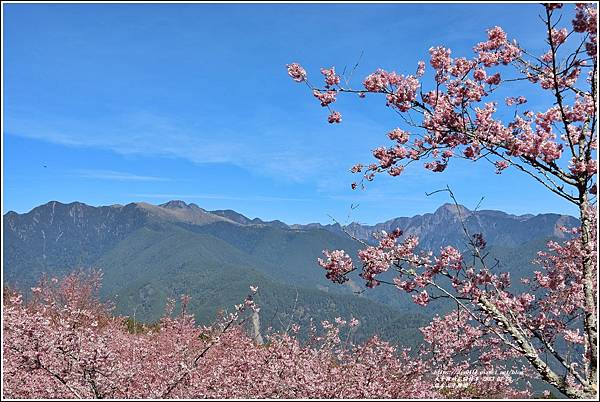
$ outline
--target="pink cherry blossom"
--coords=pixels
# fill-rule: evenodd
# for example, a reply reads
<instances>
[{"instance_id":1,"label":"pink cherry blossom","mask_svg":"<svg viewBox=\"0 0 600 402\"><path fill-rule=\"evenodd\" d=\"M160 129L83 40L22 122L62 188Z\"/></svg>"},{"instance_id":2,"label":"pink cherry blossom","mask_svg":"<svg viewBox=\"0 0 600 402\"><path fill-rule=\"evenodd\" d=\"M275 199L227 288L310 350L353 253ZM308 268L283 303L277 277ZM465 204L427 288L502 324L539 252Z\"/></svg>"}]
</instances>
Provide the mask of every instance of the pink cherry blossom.
<instances>
[{"instance_id":1,"label":"pink cherry blossom","mask_svg":"<svg viewBox=\"0 0 600 402\"><path fill-rule=\"evenodd\" d=\"M319 90L314 90L313 93L314 97L315 97L320 101L321 105L321 106L325 107L332 103L336 101L336 98L337 92L332 90L329 90L325 92L317 91Z\"/></svg>"},{"instance_id":2,"label":"pink cherry blossom","mask_svg":"<svg viewBox=\"0 0 600 402\"><path fill-rule=\"evenodd\" d=\"M365 78L364 82L364 86L367 91L374 92L382 92L386 89L389 82L387 74L385 71L380 69Z\"/></svg>"},{"instance_id":3,"label":"pink cherry blossom","mask_svg":"<svg viewBox=\"0 0 600 402\"><path fill-rule=\"evenodd\" d=\"M429 302L429 298L428 294L426 290L421 291L418 295L414 295L412 296L414 303L423 306L427 306Z\"/></svg>"},{"instance_id":4,"label":"pink cherry blossom","mask_svg":"<svg viewBox=\"0 0 600 402\"><path fill-rule=\"evenodd\" d=\"M474 70L473 75L473 76L476 81L483 81L487 78L487 74L485 70L482 68L478 68Z\"/></svg>"},{"instance_id":5,"label":"pink cherry blossom","mask_svg":"<svg viewBox=\"0 0 600 402\"><path fill-rule=\"evenodd\" d=\"M552 44L556 47L564 43L566 39L568 34L568 30L565 28L563 28L559 30L555 29L552 29L551 34L551 38Z\"/></svg>"},{"instance_id":6,"label":"pink cherry blossom","mask_svg":"<svg viewBox=\"0 0 600 402\"><path fill-rule=\"evenodd\" d=\"M287 65L288 73L288 74L294 81L298 82L302 82L306 80L307 75L305 70L297 63L292 63Z\"/></svg>"},{"instance_id":7,"label":"pink cherry blossom","mask_svg":"<svg viewBox=\"0 0 600 402\"><path fill-rule=\"evenodd\" d=\"M328 117L328 122L332 124L335 123L341 123L342 120L340 112L334 111L330 113L330 114Z\"/></svg>"},{"instance_id":8,"label":"pink cherry blossom","mask_svg":"<svg viewBox=\"0 0 600 402\"><path fill-rule=\"evenodd\" d=\"M416 72L416 77L419 78L423 76L425 72L425 63L424 61L420 61L419 60L418 65Z\"/></svg>"},{"instance_id":9,"label":"pink cherry blossom","mask_svg":"<svg viewBox=\"0 0 600 402\"><path fill-rule=\"evenodd\" d=\"M325 80L326 86L330 87L331 86L338 85L340 82L340 77L335 73L335 69L336 68L332 67L329 69L321 69L321 73L325 76Z\"/></svg>"},{"instance_id":10,"label":"pink cherry blossom","mask_svg":"<svg viewBox=\"0 0 600 402\"><path fill-rule=\"evenodd\" d=\"M496 163L495 161L496 170L497 168L496 173L499 174L504 170L509 167L509 166L508 162L504 161L497 161Z\"/></svg>"},{"instance_id":11,"label":"pink cherry blossom","mask_svg":"<svg viewBox=\"0 0 600 402\"><path fill-rule=\"evenodd\" d=\"M354 270L352 259L342 250L328 251L326 250L322 252L328 260L324 260L319 258L318 261L321 266L328 271L326 277L334 282L343 283L349 279L345 275Z\"/></svg>"},{"instance_id":12,"label":"pink cherry blossom","mask_svg":"<svg viewBox=\"0 0 600 402\"><path fill-rule=\"evenodd\" d=\"M437 46L439 47L433 47L429 49L430 56L430 65L436 70L440 71L449 69L451 64L452 60L450 56L451 54L451 50L443 47Z\"/></svg>"},{"instance_id":13,"label":"pink cherry blossom","mask_svg":"<svg viewBox=\"0 0 600 402\"><path fill-rule=\"evenodd\" d=\"M501 78L500 73L495 73L495 74L485 79L485 82L490 85L499 85L501 81Z\"/></svg>"},{"instance_id":14,"label":"pink cherry blossom","mask_svg":"<svg viewBox=\"0 0 600 402\"><path fill-rule=\"evenodd\" d=\"M388 137L392 140L394 140L401 144L405 144L409 140L410 136L411 135L407 132L398 128L394 129L388 133Z\"/></svg>"}]
</instances>

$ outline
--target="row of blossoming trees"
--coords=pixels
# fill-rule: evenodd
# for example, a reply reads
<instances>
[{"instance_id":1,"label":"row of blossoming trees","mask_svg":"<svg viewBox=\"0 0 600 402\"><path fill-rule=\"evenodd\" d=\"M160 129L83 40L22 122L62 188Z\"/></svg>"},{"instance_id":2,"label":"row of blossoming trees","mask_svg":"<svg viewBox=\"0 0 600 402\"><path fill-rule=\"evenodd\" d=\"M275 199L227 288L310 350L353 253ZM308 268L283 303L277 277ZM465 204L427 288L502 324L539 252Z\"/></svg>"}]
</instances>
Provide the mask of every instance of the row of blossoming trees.
<instances>
[{"instance_id":1,"label":"row of blossoming trees","mask_svg":"<svg viewBox=\"0 0 600 402\"><path fill-rule=\"evenodd\" d=\"M473 353L482 353L493 360L505 358L505 353L513 353L521 357L538 376L570 397L591 397L597 393L597 227L596 223L597 77L597 9L595 4L577 3L570 26L561 26L562 3L543 4L541 19L545 32L546 51L542 54L531 54L499 27L488 29L488 40L475 44L472 57L453 57L451 50L443 47L429 48L432 82L428 88L423 80L427 64L419 61L415 74L403 75L380 69L366 77L361 88L345 86L333 67L321 70L325 83L317 87L308 81L306 72L298 63L288 64L288 73L295 81L306 83L322 106L329 109L328 123L341 123L342 115L331 107L341 93L354 93L363 98L369 93L383 95L387 106L398 113L402 127L393 129L387 134L393 145L374 149L374 163L354 165L352 172L362 174L361 182L352 184L353 189L380 174L400 175L408 165L421 161L426 169L442 173L454 157L491 163L499 174L506 169L515 169L579 209L580 226L572 229L573 238L563 243L549 242L547 250L539 252L539 262L543 268L520 280L530 288L527 292L512 292L510 273L498 272L485 260L485 236L464 229L468 245L465 251L446 246L436 255L418 250L418 238L403 237L401 231L380 234L376 245L367 245L358 255L362 265L360 275L371 288L381 285L377 275L392 269L398 273L393 283L399 290L409 293L417 304L426 306L432 297L445 298L473 325L473 333L466 332L452 315L444 318L447 325L457 327L447 330L472 339ZM326 251L325 260L318 260L333 282L343 283L355 268L351 258L341 250ZM531 94L540 102L547 101L547 109L536 111L528 109L525 94ZM509 118L499 118L499 101L505 103ZM513 92L512 96L500 100L498 88ZM489 342L483 349L478 343L483 337ZM439 345L451 349L452 341Z\"/></svg>"},{"instance_id":2,"label":"row of blossoming trees","mask_svg":"<svg viewBox=\"0 0 600 402\"><path fill-rule=\"evenodd\" d=\"M526 397L527 391L514 391L512 370L521 372L522 368L495 361L500 352L498 343L481 337L482 331L468 323L468 318L455 316L436 320L422 330L425 340L420 350L399 349L375 337L361 345L352 345L349 336L358 324L355 319L320 323L318 328L311 326L308 339L298 340L296 325L288 332L270 334L263 345L248 335L243 324L258 308L252 300L258 289L253 288L244 302L236 306L234 312L222 315L212 326L198 326L187 311L188 297L183 297L177 310L173 301L169 302L164 317L154 325L130 325L126 317L112 316L108 307L96 297L101 278L100 273L78 271L62 279L45 279L32 290L32 299L25 303L21 294L5 289L3 340L3 397L10 398L368 398ZM478 360L473 360L469 353L475 346L489 350ZM474 370L487 375L457 377L450 374ZM454 333L457 319L467 337Z\"/></svg>"}]
</instances>

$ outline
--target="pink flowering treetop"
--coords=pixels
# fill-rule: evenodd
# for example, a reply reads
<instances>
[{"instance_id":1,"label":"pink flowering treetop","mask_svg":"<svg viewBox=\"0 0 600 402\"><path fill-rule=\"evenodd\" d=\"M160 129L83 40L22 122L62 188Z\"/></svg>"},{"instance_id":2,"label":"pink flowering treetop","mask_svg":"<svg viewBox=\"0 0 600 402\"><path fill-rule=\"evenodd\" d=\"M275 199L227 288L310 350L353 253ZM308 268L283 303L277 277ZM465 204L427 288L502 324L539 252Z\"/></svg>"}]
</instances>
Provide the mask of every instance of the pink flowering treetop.
<instances>
[{"instance_id":1,"label":"pink flowering treetop","mask_svg":"<svg viewBox=\"0 0 600 402\"><path fill-rule=\"evenodd\" d=\"M351 172L362 175L361 181L351 184L354 190L381 173L399 177L410 164L420 163L431 172L444 172L454 158L490 163L499 175L506 169L515 169L579 209L580 227L574 229L573 238L562 244L551 242L538 258L540 269L529 278L519 278L532 288L527 292L512 294L510 274L493 272L485 258L485 241L483 235L464 232L469 242L468 259L464 251L445 246L437 253L417 251L418 238L403 237L401 230L380 234L377 245L367 245L359 253L361 275L370 289L382 283L378 275L391 269L398 273L392 284L412 296L415 303L426 306L432 298L446 298L479 325L479 329L493 335L499 343L488 357L501 356L507 349L517 353L545 380L570 397L588 397L597 393L597 259L595 214L597 162L597 7L590 3L576 3L573 19L567 25L558 15L563 7L561 3L544 4L542 16L546 46L544 54L531 54L499 26L487 30L487 38L473 46L473 54L459 57L443 46L430 47L428 64L420 60L414 73L404 74L378 69L365 78L360 89L345 86L333 67L321 70L326 82L322 87L314 86L298 63L288 65L288 74L297 81L306 83L323 106L329 108L329 123L341 123L341 114L331 108L340 94L354 93L363 98L370 94L383 96L386 106L398 113L400 127L391 127L387 135L392 144L373 149L374 162L352 166ZM339 251L325 251L326 260L318 260L330 279L341 284L355 268L350 257ZM548 100L548 108L531 111L522 90ZM496 95L500 87L515 94L502 100ZM512 117L500 119L500 108L507 110ZM428 69L432 79L423 79Z\"/></svg>"},{"instance_id":2,"label":"pink flowering treetop","mask_svg":"<svg viewBox=\"0 0 600 402\"><path fill-rule=\"evenodd\" d=\"M20 293L5 290L3 312L3 396L9 398L143 399L250 398L402 398L483 397L516 398L528 396L528 390L518 392L513 385L515 378L507 376L457 378L454 374L465 370L490 371L490 359L473 360L468 353L473 341L461 334L484 334L465 316L436 320L422 329L425 340L419 350L399 349L376 337L360 345L353 344L349 339L359 323L356 319L321 322L320 329L311 324L307 342L297 336L299 325L292 325L289 331L269 334L264 344L251 337L242 324L259 309L252 299L258 290L253 286L244 302L236 305L233 312L225 313L210 326L197 326L188 310L189 297L182 296L179 313L175 311L175 300L168 301L164 317L157 323L128 328L126 317L116 317L95 297L101 276L96 272L76 272L61 280L43 281L33 289L34 298L25 304ZM480 337L476 345L494 347L492 338ZM503 366L506 372L511 366L507 361ZM455 363L454 357L463 356Z\"/></svg>"}]
</instances>

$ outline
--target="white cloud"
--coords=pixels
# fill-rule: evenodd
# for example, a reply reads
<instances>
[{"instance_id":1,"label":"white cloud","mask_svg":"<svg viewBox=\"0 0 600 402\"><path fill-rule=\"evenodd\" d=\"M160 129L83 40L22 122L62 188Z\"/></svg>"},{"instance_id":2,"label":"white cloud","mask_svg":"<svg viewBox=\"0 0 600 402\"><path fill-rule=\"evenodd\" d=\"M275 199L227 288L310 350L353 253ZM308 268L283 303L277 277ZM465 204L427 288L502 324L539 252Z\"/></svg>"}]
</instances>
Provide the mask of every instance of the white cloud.
<instances>
[{"instance_id":1,"label":"white cloud","mask_svg":"<svg viewBox=\"0 0 600 402\"><path fill-rule=\"evenodd\" d=\"M143 193L141 194L130 194L129 197L160 199L167 199L171 200L176 199L186 200L193 199L226 200L241 201L261 201L268 202L272 201L301 202L310 202L315 200L308 198L294 198L288 197L266 196L258 195L243 197L239 197L220 194L183 194L161 193Z\"/></svg>"},{"instance_id":2,"label":"white cloud","mask_svg":"<svg viewBox=\"0 0 600 402\"><path fill-rule=\"evenodd\" d=\"M78 170L78 176L84 178L105 180L124 181L168 181L171 179L162 177L139 175L135 174L126 172L122 172L109 170Z\"/></svg>"},{"instance_id":3,"label":"white cloud","mask_svg":"<svg viewBox=\"0 0 600 402\"><path fill-rule=\"evenodd\" d=\"M212 163L228 163L264 175L299 182L313 177L325 163L324 158L314 154L307 143L299 139L293 140L285 133L274 130L264 130L254 122L244 125L240 122L222 122L206 124L180 122L166 117L144 112L131 114L105 119L75 120L40 116L24 118L17 117L13 114L5 116L5 130L6 134L39 140L71 147L91 148L109 150L117 153L159 157L180 158L197 164ZM240 130L237 126L245 127Z\"/></svg>"}]
</instances>

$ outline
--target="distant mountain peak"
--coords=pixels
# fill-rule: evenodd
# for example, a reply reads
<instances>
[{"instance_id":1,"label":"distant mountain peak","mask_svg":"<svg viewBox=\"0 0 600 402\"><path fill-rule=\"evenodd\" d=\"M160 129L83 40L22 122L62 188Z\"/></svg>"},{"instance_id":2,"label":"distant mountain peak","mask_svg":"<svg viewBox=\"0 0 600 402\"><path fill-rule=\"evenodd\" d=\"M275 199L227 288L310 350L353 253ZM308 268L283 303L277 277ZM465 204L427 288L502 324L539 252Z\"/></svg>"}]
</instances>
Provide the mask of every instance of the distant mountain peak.
<instances>
[{"instance_id":1,"label":"distant mountain peak","mask_svg":"<svg viewBox=\"0 0 600 402\"><path fill-rule=\"evenodd\" d=\"M157 205L164 208L175 209L189 208L188 207L188 206L192 206L192 204L189 205L185 202L181 200L172 200L165 203Z\"/></svg>"},{"instance_id":2,"label":"distant mountain peak","mask_svg":"<svg viewBox=\"0 0 600 402\"><path fill-rule=\"evenodd\" d=\"M238 223L244 225L248 224L252 222L249 218L233 210L229 209L225 210L218 210L210 211L210 213L230 220Z\"/></svg>"},{"instance_id":3,"label":"distant mountain peak","mask_svg":"<svg viewBox=\"0 0 600 402\"><path fill-rule=\"evenodd\" d=\"M461 204L445 203L438 208L434 213L434 215L454 215L458 216L459 214L465 217L470 215L471 211L467 208Z\"/></svg>"},{"instance_id":4,"label":"distant mountain peak","mask_svg":"<svg viewBox=\"0 0 600 402\"><path fill-rule=\"evenodd\" d=\"M152 216L169 221L197 225L202 225L222 221L234 223L232 220L209 212L192 203L188 204L180 200L173 200L165 203L156 205L143 202L134 203L137 207L143 209Z\"/></svg>"}]
</instances>

